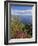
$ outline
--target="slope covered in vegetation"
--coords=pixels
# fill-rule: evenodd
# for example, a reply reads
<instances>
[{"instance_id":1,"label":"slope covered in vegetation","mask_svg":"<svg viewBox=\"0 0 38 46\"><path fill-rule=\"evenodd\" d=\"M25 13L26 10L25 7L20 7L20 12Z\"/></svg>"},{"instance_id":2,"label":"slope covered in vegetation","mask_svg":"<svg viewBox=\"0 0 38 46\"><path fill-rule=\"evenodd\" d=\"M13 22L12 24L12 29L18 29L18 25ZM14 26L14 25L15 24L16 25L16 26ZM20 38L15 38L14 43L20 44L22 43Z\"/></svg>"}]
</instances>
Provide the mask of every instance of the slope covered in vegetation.
<instances>
[{"instance_id":1,"label":"slope covered in vegetation","mask_svg":"<svg viewBox=\"0 0 38 46\"><path fill-rule=\"evenodd\" d=\"M11 38L31 38L32 36L32 24L31 23L29 24L21 22L20 17L19 16L15 16L15 14L11 20L10 30L11 28L10 32L11 34Z\"/></svg>"}]
</instances>

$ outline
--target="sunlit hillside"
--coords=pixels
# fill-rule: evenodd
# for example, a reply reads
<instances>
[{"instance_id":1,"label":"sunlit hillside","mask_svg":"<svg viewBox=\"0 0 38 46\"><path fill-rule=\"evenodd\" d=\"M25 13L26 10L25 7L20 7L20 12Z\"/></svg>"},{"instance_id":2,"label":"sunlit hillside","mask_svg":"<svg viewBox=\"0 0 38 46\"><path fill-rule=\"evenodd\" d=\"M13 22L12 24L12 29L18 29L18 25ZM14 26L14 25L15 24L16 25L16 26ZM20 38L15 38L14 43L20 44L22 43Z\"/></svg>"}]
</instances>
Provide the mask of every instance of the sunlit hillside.
<instances>
[{"instance_id":1,"label":"sunlit hillside","mask_svg":"<svg viewBox=\"0 0 38 46\"><path fill-rule=\"evenodd\" d=\"M17 16L13 15L12 17L11 15L11 26L10 24L11 28L10 26L11 30L10 32L11 34L11 38L31 38L32 36L32 16Z\"/></svg>"}]
</instances>

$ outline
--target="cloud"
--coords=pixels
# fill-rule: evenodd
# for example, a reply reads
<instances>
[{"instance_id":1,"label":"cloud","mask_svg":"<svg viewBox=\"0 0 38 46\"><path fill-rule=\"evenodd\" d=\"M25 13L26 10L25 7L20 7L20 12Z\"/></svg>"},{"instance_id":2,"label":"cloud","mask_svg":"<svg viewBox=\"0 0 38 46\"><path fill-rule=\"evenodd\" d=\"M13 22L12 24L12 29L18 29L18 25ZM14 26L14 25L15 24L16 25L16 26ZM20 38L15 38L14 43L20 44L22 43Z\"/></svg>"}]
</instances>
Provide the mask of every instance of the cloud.
<instances>
[{"instance_id":1,"label":"cloud","mask_svg":"<svg viewBox=\"0 0 38 46\"><path fill-rule=\"evenodd\" d=\"M11 15L32 15L32 10L11 10Z\"/></svg>"}]
</instances>

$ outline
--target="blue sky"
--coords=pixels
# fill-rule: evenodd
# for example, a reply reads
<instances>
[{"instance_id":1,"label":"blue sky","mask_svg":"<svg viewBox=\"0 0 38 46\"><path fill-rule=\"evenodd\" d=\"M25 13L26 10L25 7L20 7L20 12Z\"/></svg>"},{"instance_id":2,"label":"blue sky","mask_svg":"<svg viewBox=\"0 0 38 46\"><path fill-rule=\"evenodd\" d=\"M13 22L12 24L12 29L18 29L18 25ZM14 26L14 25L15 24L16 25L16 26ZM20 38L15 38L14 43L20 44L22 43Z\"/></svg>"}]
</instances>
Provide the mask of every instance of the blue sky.
<instances>
[{"instance_id":1,"label":"blue sky","mask_svg":"<svg viewBox=\"0 0 38 46\"><path fill-rule=\"evenodd\" d=\"M11 6L12 11L13 9L20 10L32 10L32 6Z\"/></svg>"},{"instance_id":2,"label":"blue sky","mask_svg":"<svg viewBox=\"0 0 38 46\"><path fill-rule=\"evenodd\" d=\"M11 14L13 15L13 14L17 14L17 13L15 13L15 11L14 10L29 10L28 12L31 10L32 10L32 6L16 6L16 5L11 5ZM31 15L31 13L29 13ZM28 14L28 13L27 13Z\"/></svg>"}]
</instances>

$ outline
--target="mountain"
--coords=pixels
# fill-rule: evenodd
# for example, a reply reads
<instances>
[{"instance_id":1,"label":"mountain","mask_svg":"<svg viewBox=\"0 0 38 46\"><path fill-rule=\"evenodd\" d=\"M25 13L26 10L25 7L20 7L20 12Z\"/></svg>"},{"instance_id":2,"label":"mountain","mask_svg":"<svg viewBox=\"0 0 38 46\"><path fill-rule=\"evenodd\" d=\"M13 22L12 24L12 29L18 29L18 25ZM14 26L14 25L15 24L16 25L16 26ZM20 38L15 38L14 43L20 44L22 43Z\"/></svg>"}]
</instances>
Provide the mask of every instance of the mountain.
<instances>
[{"instance_id":1,"label":"mountain","mask_svg":"<svg viewBox=\"0 0 38 46\"><path fill-rule=\"evenodd\" d=\"M28 24L32 24L32 16L24 15L26 16L21 16L21 22Z\"/></svg>"},{"instance_id":2,"label":"mountain","mask_svg":"<svg viewBox=\"0 0 38 46\"><path fill-rule=\"evenodd\" d=\"M21 19L18 19L22 21L21 22L25 24L25 23L28 24L32 24L32 15L11 15L11 19L13 19L13 17L17 16Z\"/></svg>"}]
</instances>

